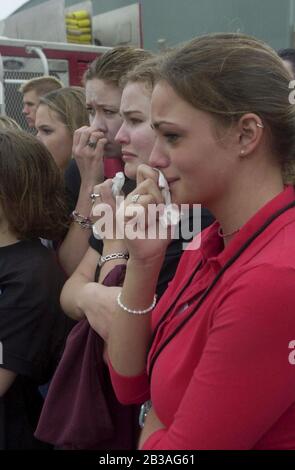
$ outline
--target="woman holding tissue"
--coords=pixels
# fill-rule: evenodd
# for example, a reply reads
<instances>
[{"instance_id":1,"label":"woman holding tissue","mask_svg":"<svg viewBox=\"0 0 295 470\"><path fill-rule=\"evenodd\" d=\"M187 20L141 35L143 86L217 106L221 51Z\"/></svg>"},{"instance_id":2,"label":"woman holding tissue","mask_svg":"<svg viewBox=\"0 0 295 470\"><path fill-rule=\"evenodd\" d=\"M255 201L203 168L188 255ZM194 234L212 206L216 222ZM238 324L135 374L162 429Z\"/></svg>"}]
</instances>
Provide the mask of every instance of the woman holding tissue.
<instances>
[{"instance_id":1,"label":"woman holding tissue","mask_svg":"<svg viewBox=\"0 0 295 470\"><path fill-rule=\"evenodd\" d=\"M120 113L122 117L122 124L116 136L116 142L120 144L122 153L122 158L125 164L124 173L131 180L135 180L138 166L143 163L147 164L155 141L156 135L150 124L150 117L151 99L154 82L154 70L160 57L154 57L138 65L131 71L121 78L120 84L123 89L120 108ZM66 284L62 294L61 301L64 309L72 318L81 319L85 314L94 329L100 302L113 299L109 292L101 298L100 292L101 286L93 283L89 284L96 270L96 281L100 272L100 282L116 265L127 265L124 257L111 259L107 262L99 262L98 252L95 257L91 247L74 274ZM157 293L159 297L164 293L176 270L185 240L179 239L171 242L166 252L165 260L157 284ZM112 194L112 181L110 179L95 187L93 191L96 197L93 207L93 213L99 211L101 204L106 203L115 210L115 201ZM126 253L126 248L124 240L111 239L104 239L103 250L104 257L114 253ZM203 228L212 223L213 217L203 208L201 223ZM90 243L93 248L102 247L102 242L92 237ZM81 277L88 278L88 282L82 285Z\"/></svg>"},{"instance_id":2,"label":"woman holding tissue","mask_svg":"<svg viewBox=\"0 0 295 470\"><path fill-rule=\"evenodd\" d=\"M114 176L115 172L122 170L123 164L121 157L121 148L115 140L115 136L122 122L119 110L122 90L119 84L120 78L136 65L151 55L150 53L141 49L129 46L118 46L100 56L91 63L84 76L86 100L86 108L89 119L89 124L75 130L72 149L74 158L71 162L65 174L67 186L71 191L73 200L79 186L79 197L72 213L73 220L66 240L59 249L59 256L62 264L68 275L72 275L84 256L97 259L100 255L95 249L102 250L102 244L90 239L90 248L88 243L93 220L91 216L92 202L91 194L95 185L102 182L105 178ZM128 190L128 183L124 189Z\"/></svg>"},{"instance_id":3,"label":"woman holding tissue","mask_svg":"<svg viewBox=\"0 0 295 470\"><path fill-rule=\"evenodd\" d=\"M73 331L62 361L51 386L39 424L37 434L40 439L68 448L91 448L135 448L137 444L139 408L120 407L114 398L107 367L103 362L103 341L89 326L88 321L95 330L96 320L101 308L107 313L109 302L112 308L116 300L113 289L107 286L120 286L124 278L126 259L119 258L105 262L101 269L100 278L106 286L93 282L99 256L94 248L90 248L77 270L67 282L60 301L69 315L82 320ZM150 104L153 81L152 69L156 64L152 61L147 64L143 62L121 80L123 91L120 112L123 122L115 140L122 148L126 174L130 179L135 179L138 165L147 161L155 141L155 134L150 125ZM182 239L172 243L166 256L165 265L158 283L158 294L163 293L176 268L182 249ZM75 395L77 389L83 391L83 396L76 397L76 404L83 400L83 414L78 415L68 408L63 397L69 393ZM121 240L104 240L105 255L114 252L125 254L125 247ZM100 193L103 197L97 197L96 202L104 201L104 197L111 199L110 204L114 203L111 193L112 181L109 180L94 189L94 193ZM71 369L71 382L65 382L64 378ZM91 411L90 418L85 410L85 402ZM58 408L60 410L58 423L56 413L52 412ZM102 408L107 391L107 407ZM111 415L114 425L110 425L108 420ZM103 332L99 330L100 336L105 339ZM92 240L91 245L95 246L96 240ZM100 418L103 409L104 421ZM115 287L116 294L121 287ZM104 295L100 296L102 288ZM71 421L71 427L66 424ZM103 377L99 374L102 369Z\"/></svg>"},{"instance_id":4,"label":"woman holding tissue","mask_svg":"<svg viewBox=\"0 0 295 470\"><path fill-rule=\"evenodd\" d=\"M91 237L89 249L78 267L67 283L67 287L62 297L62 303L66 305L67 313L80 320L70 335L62 360L51 385L37 430L37 436L43 441L52 443L62 448L71 449L131 449L136 446L138 431L137 419L138 415L138 407L121 406L114 395L107 366L103 358L104 342L90 326L86 317L77 306L86 284L98 285L94 281L97 266L103 246L101 241ZM74 150L80 170L93 155L98 160L104 156L108 159L116 157L121 162L121 146L114 138L123 122L119 112L122 90L120 79L137 64L152 56L149 52L131 47L117 47L97 59L86 73L86 100L90 118L90 127L83 127L75 133ZM105 280L110 285L117 285L123 278L123 273ZM88 191L88 201L89 205L95 197L93 187ZM74 401L75 407L71 406Z\"/></svg>"},{"instance_id":5,"label":"woman holding tissue","mask_svg":"<svg viewBox=\"0 0 295 470\"><path fill-rule=\"evenodd\" d=\"M108 336L108 352L113 383L119 400L125 403L138 403L147 400L144 425L139 446L144 449L295 449L295 380L294 367L288 359L295 329L293 293L295 280L294 242L295 228L295 197L293 185L284 187L283 174L290 163L294 162L295 111L288 99L289 76L275 52L261 41L239 34L216 34L197 38L168 54L158 66L157 83L152 94L152 123L158 137L149 160L152 166L161 170L168 182L173 203L205 204L217 219L203 234L200 247L194 242L183 255L173 281L154 309L157 280L169 240L125 239L129 257L124 285L118 297ZM156 172L147 165L139 169L137 189L126 198L125 205L130 211L135 203L147 210L147 205L163 203Z\"/></svg>"}]
</instances>

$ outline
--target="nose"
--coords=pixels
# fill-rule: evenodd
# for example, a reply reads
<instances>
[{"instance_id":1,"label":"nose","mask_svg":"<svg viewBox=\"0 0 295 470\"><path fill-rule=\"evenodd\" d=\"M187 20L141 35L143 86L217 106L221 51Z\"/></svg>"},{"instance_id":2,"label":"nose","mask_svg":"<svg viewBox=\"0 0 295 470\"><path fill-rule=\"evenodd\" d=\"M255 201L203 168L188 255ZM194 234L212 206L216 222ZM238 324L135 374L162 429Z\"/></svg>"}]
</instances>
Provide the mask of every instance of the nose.
<instances>
[{"instance_id":1,"label":"nose","mask_svg":"<svg viewBox=\"0 0 295 470\"><path fill-rule=\"evenodd\" d=\"M159 139L157 137L149 157L149 162L148 160L149 165L155 168L165 168L169 166L169 159L164 150L163 146L159 143Z\"/></svg>"},{"instance_id":2,"label":"nose","mask_svg":"<svg viewBox=\"0 0 295 470\"><path fill-rule=\"evenodd\" d=\"M127 131L125 122L123 122L117 133L115 137L115 141L122 145L124 144L128 144L130 141L130 139Z\"/></svg>"},{"instance_id":3,"label":"nose","mask_svg":"<svg viewBox=\"0 0 295 470\"><path fill-rule=\"evenodd\" d=\"M24 105L23 108L22 112L24 112L22 113L26 115L30 113L29 112L27 105Z\"/></svg>"},{"instance_id":4,"label":"nose","mask_svg":"<svg viewBox=\"0 0 295 470\"><path fill-rule=\"evenodd\" d=\"M107 132L107 127L104 119L102 115L96 112L92 119L90 117L90 126L93 130L98 131L105 133Z\"/></svg>"},{"instance_id":5,"label":"nose","mask_svg":"<svg viewBox=\"0 0 295 470\"><path fill-rule=\"evenodd\" d=\"M40 141L42 142L42 139L39 130L36 135L36 138Z\"/></svg>"}]
</instances>

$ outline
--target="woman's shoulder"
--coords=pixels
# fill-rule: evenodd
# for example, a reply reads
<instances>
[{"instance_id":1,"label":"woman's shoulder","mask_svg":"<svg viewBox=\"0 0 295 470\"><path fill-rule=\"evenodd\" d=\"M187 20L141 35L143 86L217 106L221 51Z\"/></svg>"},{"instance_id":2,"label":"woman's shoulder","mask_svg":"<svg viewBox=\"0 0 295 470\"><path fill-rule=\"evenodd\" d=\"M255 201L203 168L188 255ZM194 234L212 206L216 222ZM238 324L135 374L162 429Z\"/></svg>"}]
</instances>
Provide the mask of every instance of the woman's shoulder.
<instances>
[{"instance_id":1,"label":"woman's shoulder","mask_svg":"<svg viewBox=\"0 0 295 470\"><path fill-rule=\"evenodd\" d=\"M3 248L1 248L0 265L0 280L6 283L10 282L25 285L29 287L39 286L45 283L50 283L52 279L59 282L64 281L64 275L57 262L55 252L43 246L40 239L34 240L23 240Z\"/></svg>"}]
</instances>

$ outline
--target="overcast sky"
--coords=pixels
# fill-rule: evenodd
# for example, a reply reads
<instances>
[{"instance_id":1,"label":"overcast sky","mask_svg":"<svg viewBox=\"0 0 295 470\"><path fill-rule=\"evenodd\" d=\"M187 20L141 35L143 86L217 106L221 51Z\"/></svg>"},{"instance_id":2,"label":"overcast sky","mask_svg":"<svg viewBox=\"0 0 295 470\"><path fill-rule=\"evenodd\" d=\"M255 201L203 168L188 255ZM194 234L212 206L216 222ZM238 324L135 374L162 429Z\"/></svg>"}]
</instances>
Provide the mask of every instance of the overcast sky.
<instances>
[{"instance_id":1,"label":"overcast sky","mask_svg":"<svg viewBox=\"0 0 295 470\"><path fill-rule=\"evenodd\" d=\"M4 19L5 18L8 16L21 6L26 3L27 3L28 0L11 0L7 1L3 1L1 2L0 15L0 20Z\"/></svg>"}]
</instances>

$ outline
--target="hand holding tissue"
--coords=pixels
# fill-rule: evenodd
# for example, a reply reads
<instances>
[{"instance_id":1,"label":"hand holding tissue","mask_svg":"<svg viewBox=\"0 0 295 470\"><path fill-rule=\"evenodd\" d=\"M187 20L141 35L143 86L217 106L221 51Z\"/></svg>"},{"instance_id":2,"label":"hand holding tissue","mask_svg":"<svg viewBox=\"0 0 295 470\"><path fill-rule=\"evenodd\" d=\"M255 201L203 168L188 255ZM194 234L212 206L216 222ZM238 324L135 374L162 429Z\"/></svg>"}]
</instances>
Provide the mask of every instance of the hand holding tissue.
<instances>
[{"instance_id":1,"label":"hand holding tissue","mask_svg":"<svg viewBox=\"0 0 295 470\"><path fill-rule=\"evenodd\" d=\"M179 223L181 214L177 206L176 206L171 203L171 196L168 183L162 172L155 168L153 169L159 173L158 181L158 185L161 190L165 205L164 213L161 215L160 219L166 227L170 225L174 226Z\"/></svg>"}]
</instances>

